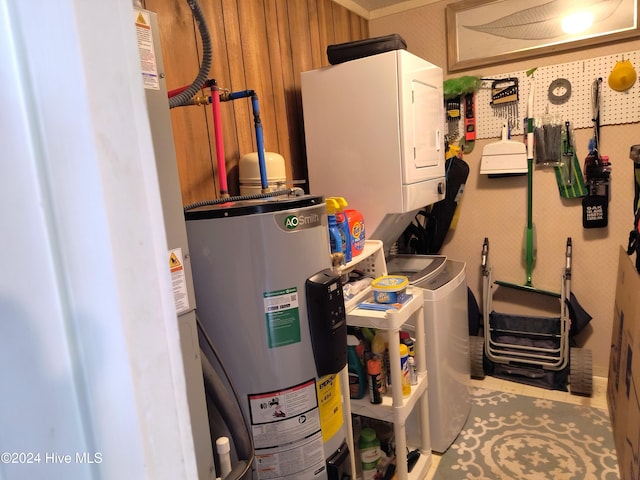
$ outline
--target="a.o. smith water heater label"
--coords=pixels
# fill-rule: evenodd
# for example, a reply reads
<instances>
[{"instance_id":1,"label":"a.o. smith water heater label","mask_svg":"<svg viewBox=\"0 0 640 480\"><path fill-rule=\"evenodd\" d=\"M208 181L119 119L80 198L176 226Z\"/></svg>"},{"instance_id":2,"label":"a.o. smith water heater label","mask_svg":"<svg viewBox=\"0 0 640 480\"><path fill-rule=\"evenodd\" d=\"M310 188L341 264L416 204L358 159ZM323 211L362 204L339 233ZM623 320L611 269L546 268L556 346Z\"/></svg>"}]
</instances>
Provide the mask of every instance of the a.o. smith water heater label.
<instances>
[{"instance_id":1,"label":"a.o. smith water heater label","mask_svg":"<svg viewBox=\"0 0 640 480\"><path fill-rule=\"evenodd\" d=\"M273 348L297 343L301 341L298 295L296 286L286 289L269 292L264 292L263 297L269 348Z\"/></svg>"},{"instance_id":2,"label":"a.o. smith water heater label","mask_svg":"<svg viewBox=\"0 0 640 480\"><path fill-rule=\"evenodd\" d=\"M251 426L255 449L257 472L259 480L276 478L299 479L313 479L322 475L326 471L319 408L316 393L316 381L312 379L299 385L276 391L248 395L251 420Z\"/></svg>"}]
</instances>

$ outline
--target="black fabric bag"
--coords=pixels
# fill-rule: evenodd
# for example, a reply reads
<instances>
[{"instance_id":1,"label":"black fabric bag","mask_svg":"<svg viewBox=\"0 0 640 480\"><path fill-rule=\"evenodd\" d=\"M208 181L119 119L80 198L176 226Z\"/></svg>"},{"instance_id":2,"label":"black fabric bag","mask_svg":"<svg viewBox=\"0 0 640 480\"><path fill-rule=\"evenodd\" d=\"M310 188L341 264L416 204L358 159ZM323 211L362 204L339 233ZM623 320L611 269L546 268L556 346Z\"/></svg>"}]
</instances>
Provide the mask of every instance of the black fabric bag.
<instances>
[{"instance_id":1,"label":"black fabric bag","mask_svg":"<svg viewBox=\"0 0 640 480\"><path fill-rule=\"evenodd\" d=\"M478 303L474 294L470 287L467 287L468 293L468 318L469 336L479 336L480 328L483 323L483 320Z\"/></svg>"},{"instance_id":2,"label":"black fabric bag","mask_svg":"<svg viewBox=\"0 0 640 480\"><path fill-rule=\"evenodd\" d=\"M635 180L634 189L634 196L633 211L635 212L633 228L630 232L627 253L630 256L636 253L636 258L635 263L636 269L640 274L640 165L639 161L640 145L635 145L631 147L630 159L631 157L634 161L634 176Z\"/></svg>"},{"instance_id":3,"label":"black fabric bag","mask_svg":"<svg viewBox=\"0 0 640 480\"><path fill-rule=\"evenodd\" d=\"M627 252L628 255L636 254L635 265L637 270L640 274L640 208L638 208L635 215L634 222L634 228L630 231Z\"/></svg>"},{"instance_id":4,"label":"black fabric bag","mask_svg":"<svg viewBox=\"0 0 640 480\"><path fill-rule=\"evenodd\" d=\"M587 312L584 309L578 301L572 291L568 299L565 300L569 309L569 314L571 322L570 333L570 338L580 333L589 323L592 320L592 316Z\"/></svg>"},{"instance_id":5,"label":"black fabric bag","mask_svg":"<svg viewBox=\"0 0 640 480\"><path fill-rule=\"evenodd\" d=\"M590 195L582 199L583 217L583 228L587 229L590 228L603 228L608 226L608 197L603 195Z\"/></svg>"},{"instance_id":6,"label":"black fabric bag","mask_svg":"<svg viewBox=\"0 0 640 480\"><path fill-rule=\"evenodd\" d=\"M549 389L567 391L569 369L568 366L558 371L549 370L539 366L520 363L517 360L521 351L516 346L550 349L558 349L562 340L561 329L561 319L557 317L533 317L500 313L494 311L490 313L491 340L499 344L515 346L511 349L507 346L500 347L506 352L511 351L513 355L513 360L506 364L496 363L488 370L492 376L508 380ZM548 351L547 356L560 361L560 353L556 356Z\"/></svg>"},{"instance_id":7,"label":"black fabric bag","mask_svg":"<svg viewBox=\"0 0 640 480\"><path fill-rule=\"evenodd\" d=\"M469 174L469 165L463 160L455 156L448 159L445 164L447 181L445 198L431 206L426 207L417 214L414 222L408 226L403 235L404 243L408 253L412 253L432 255L439 252L443 244L462 194Z\"/></svg>"}]
</instances>

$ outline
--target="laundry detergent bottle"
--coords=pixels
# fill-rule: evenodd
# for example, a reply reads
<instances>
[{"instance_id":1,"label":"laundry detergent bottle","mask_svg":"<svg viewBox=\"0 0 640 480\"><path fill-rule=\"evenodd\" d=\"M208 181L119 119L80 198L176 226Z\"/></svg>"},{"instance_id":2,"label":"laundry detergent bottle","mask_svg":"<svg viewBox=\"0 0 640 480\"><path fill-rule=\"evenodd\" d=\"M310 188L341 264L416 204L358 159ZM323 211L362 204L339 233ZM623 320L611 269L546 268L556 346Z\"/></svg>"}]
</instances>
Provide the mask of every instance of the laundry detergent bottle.
<instances>
[{"instance_id":1,"label":"laundry detergent bottle","mask_svg":"<svg viewBox=\"0 0 640 480\"><path fill-rule=\"evenodd\" d=\"M345 261L349 263L352 259L352 252L350 228L349 226L347 217L345 213L345 209L348 205L347 201L342 197L331 197L337 202L338 206L335 215L338 227L339 228L342 242L342 250L345 255Z\"/></svg>"},{"instance_id":2,"label":"laundry detergent bottle","mask_svg":"<svg viewBox=\"0 0 640 480\"><path fill-rule=\"evenodd\" d=\"M345 212L350 231L350 239L352 250L352 258L362 253L365 245L365 234L364 217L360 211L353 209L346 209Z\"/></svg>"},{"instance_id":3,"label":"laundry detergent bottle","mask_svg":"<svg viewBox=\"0 0 640 480\"><path fill-rule=\"evenodd\" d=\"M330 249L332 254L340 253L344 253L342 246L342 238L338 226L336 216L336 212L339 208L338 202L333 198L326 198L326 209L328 217L328 225L329 233Z\"/></svg>"},{"instance_id":4,"label":"laundry detergent bottle","mask_svg":"<svg viewBox=\"0 0 640 480\"><path fill-rule=\"evenodd\" d=\"M365 396L367 389L367 378L357 350L361 342L355 335L347 335L348 357L349 394L351 399L359 399Z\"/></svg>"}]
</instances>

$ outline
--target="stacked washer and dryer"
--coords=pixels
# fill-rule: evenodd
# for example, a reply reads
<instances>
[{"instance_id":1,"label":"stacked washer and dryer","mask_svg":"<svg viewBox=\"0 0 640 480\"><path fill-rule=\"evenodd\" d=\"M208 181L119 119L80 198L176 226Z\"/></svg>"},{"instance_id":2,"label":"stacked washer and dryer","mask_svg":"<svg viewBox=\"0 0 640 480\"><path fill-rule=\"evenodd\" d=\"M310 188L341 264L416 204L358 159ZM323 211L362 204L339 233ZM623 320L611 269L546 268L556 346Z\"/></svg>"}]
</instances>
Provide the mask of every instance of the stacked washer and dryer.
<instances>
[{"instance_id":1,"label":"stacked washer and dryer","mask_svg":"<svg viewBox=\"0 0 640 480\"><path fill-rule=\"evenodd\" d=\"M389 51L302 73L301 82L310 191L316 195L345 197L349 203L363 213L367 238L383 241L389 273L406 273L412 284L424 288L430 434L433 451L443 452L450 446L464 425L470 409L468 386L470 375L469 345L465 264L441 256L389 255L389 251L419 210L444 198L446 188L444 150L445 122L442 69L402 49ZM410 427L420 422L407 421L409 440L413 437Z\"/></svg>"}]
</instances>

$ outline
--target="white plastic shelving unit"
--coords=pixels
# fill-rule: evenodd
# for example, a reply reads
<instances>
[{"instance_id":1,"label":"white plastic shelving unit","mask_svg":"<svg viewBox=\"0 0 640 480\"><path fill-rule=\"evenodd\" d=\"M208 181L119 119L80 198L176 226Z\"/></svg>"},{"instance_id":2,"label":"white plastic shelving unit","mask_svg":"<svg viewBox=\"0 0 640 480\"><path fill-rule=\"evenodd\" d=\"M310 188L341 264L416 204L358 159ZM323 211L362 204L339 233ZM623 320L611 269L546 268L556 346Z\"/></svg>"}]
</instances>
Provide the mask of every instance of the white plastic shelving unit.
<instances>
[{"instance_id":1,"label":"white plastic shelving unit","mask_svg":"<svg viewBox=\"0 0 640 480\"><path fill-rule=\"evenodd\" d=\"M352 413L393 423L396 448L398 455L396 466L399 480L416 479L423 479L431 464L431 455L428 418L428 382L426 364L426 347L420 339L424 339L424 329L423 296L422 289L409 287L406 292L412 296L399 310L391 309L384 311L367 310L356 307L360 302L372 296L370 287L347 302L346 307L348 325L380 329L387 332L390 359L396 359L391 361L391 381L390 394L384 394L382 404L372 404L367 397L357 400L353 399L344 403L348 414ZM418 372L418 384L413 386L410 396L403 397L401 388L395 386L401 386L400 355L399 351L400 341L399 333L405 323L414 316L415 320L416 335L415 353ZM343 271L358 269L376 276L385 275L387 271L382 248L382 241L367 241L365 251L344 267ZM420 449L421 456L409 474L404 452L408 452L405 427L408 416L417 406L420 410L421 432L420 445L413 446ZM352 429L349 424L350 450L355 453ZM353 463L355 473L355 458Z\"/></svg>"},{"instance_id":2,"label":"white plastic shelving unit","mask_svg":"<svg viewBox=\"0 0 640 480\"><path fill-rule=\"evenodd\" d=\"M353 257L352 261L340 267L340 273L345 274L355 270L359 270L365 274L375 277L388 274L387 272L383 249L383 243L378 240L366 240L364 250L360 255ZM367 288L356 295L352 298L345 301L345 307L347 312L353 308L364 299L371 295L371 289Z\"/></svg>"}]
</instances>

